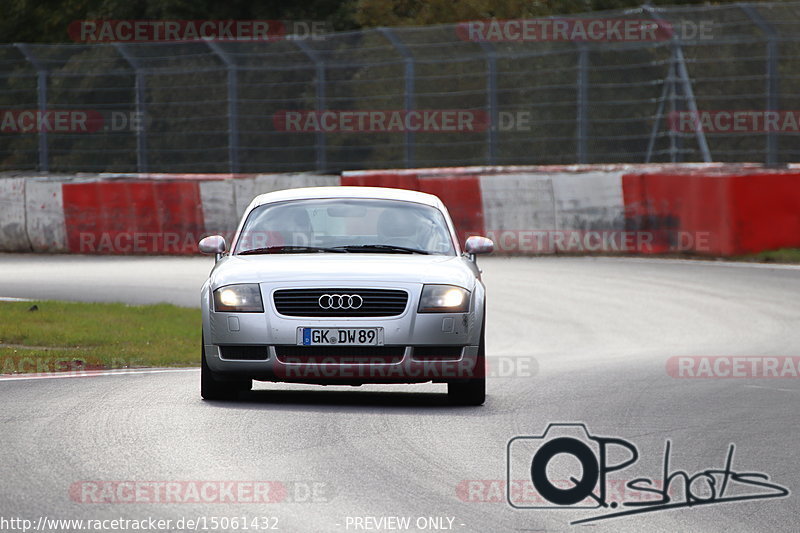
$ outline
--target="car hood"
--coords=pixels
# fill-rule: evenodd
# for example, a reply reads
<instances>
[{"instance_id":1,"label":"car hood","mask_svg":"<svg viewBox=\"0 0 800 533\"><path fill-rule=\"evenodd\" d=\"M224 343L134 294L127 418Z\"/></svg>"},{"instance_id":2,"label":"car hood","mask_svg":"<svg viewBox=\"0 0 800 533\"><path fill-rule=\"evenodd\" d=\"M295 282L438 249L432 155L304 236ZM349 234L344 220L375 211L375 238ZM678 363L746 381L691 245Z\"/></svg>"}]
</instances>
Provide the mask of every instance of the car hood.
<instances>
[{"instance_id":1,"label":"car hood","mask_svg":"<svg viewBox=\"0 0 800 533\"><path fill-rule=\"evenodd\" d=\"M315 253L311 254L277 254L242 256L226 256L217 263L210 277L210 284L214 288L234 283L315 282L333 284L347 282L445 283L472 289L477 273L469 266L469 261L459 256L388 254L339 254Z\"/></svg>"}]
</instances>

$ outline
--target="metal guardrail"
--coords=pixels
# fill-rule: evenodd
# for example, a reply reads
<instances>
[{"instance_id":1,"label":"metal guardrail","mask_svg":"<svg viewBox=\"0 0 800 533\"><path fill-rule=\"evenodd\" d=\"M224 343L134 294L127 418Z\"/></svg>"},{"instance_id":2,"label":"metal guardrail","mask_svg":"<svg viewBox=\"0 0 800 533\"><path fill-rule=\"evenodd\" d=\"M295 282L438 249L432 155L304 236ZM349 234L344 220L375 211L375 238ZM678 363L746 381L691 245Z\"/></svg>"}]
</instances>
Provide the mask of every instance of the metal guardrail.
<instances>
[{"instance_id":1,"label":"metal guardrail","mask_svg":"<svg viewBox=\"0 0 800 533\"><path fill-rule=\"evenodd\" d=\"M464 25L386 28L266 42L218 42L78 44L51 45L19 44L0 46L0 170L83 171L255 172L463 165L555 164L616 162L749 161L778 165L798 160L800 127L720 129L674 127L676 113L763 112L788 113L800 111L800 1L639 9L590 13L561 20L654 20L673 29L668 38L649 40L475 40L465 37ZM446 131L407 127L388 131L342 131L348 128L286 128L285 113L340 116L344 111L407 115L418 111L468 110L477 121L472 126ZM34 111L41 117L56 111L89 113L92 128L40 126L27 129Z\"/></svg>"}]
</instances>

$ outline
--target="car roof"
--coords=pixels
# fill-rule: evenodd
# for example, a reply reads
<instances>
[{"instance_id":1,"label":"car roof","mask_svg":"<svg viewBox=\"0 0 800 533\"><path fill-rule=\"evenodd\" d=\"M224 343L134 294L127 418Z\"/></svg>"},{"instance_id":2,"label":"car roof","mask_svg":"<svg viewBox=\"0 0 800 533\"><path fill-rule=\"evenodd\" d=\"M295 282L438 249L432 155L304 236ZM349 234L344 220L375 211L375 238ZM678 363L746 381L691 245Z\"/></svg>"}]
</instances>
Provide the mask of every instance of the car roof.
<instances>
[{"instance_id":1,"label":"car roof","mask_svg":"<svg viewBox=\"0 0 800 533\"><path fill-rule=\"evenodd\" d=\"M352 186L334 186L332 187L311 187L287 189L258 195L251 203L250 208L265 204L283 201L306 199L339 198L355 198L386 199L413 202L429 205L442 210L443 205L437 196L425 193L411 190L380 187Z\"/></svg>"}]
</instances>

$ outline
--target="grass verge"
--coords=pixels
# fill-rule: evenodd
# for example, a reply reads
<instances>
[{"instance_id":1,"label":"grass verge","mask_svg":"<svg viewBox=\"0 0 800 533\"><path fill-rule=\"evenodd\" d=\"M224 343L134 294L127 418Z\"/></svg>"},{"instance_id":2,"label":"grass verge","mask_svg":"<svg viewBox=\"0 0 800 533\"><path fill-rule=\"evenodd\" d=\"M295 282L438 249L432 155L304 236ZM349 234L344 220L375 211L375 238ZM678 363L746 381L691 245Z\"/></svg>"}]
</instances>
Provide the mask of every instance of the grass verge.
<instances>
[{"instance_id":1,"label":"grass verge","mask_svg":"<svg viewBox=\"0 0 800 533\"><path fill-rule=\"evenodd\" d=\"M201 313L199 309L188 309L166 304L139 306L99 303L75 303L55 301L37 301L33 302L0 302L0 373L43 373L92 369L108 369L159 366L193 366L199 363Z\"/></svg>"},{"instance_id":2,"label":"grass verge","mask_svg":"<svg viewBox=\"0 0 800 533\"><path fill-rule=\"evenodd\" d=\"M769 263L800 263L800 249L794 248L785 248L783 249L766 251L741 257L742 260Z\"/></svg>"}]
</instances>

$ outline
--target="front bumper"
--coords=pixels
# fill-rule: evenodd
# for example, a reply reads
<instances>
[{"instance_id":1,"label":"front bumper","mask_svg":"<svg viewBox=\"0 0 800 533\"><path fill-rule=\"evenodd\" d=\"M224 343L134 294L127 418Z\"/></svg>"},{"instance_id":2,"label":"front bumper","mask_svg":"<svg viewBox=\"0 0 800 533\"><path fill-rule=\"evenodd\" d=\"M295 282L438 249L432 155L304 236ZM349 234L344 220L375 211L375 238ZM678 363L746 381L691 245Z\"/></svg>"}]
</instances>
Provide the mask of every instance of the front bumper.
<instances>
[{"instance_id":1,"label":"front bumper","mask_svg":"<svg viewBox=\"0 0 800 533\"><path fill-rule=\"evenodd\" d=\"M326 361L324 357L312 363L288 362L276 354L280 347L272 346L265 346L266 359L257 361L247 360L232 360L220 358L219 345L205 345L206 360L209 368L223 378L237 379L246 378L264 381L328 384L396 383L445 382L482 376L483 369L477 368L479 346L468 346L460 347L458 357L444 360L428 359L419 359L414 357L414 346L401 347L402 355L398 362L387 363L374 361L362 363Z\"/></svg>"},{"instance_id":2,"label":"front bumper","mask_svg":"<svg viewBox=\"0 0 800 533\"><path fill-rule=\"evenodd\" d=\"M472 291L470 311L466 313L417 313L421 284L399 285L395 283L369 287L403 289L409 293L408 303L403 313L392 317L360 318L344 317L306 318L284 316L276 311L272 295L276 290L300 287L292 284L273 286L260 285L265 313L214 312L208 288L203 291L203 314L204 352L209 368L221 378L330 384L444 382L475 377L484 370L477 368L483 309L482 292ZM322 357L306 363L295 358L281 357L282 347L296 347L298 327L338 328L383 328L383 346L375 350L375 356L353 362L352 358L339 359ZM232 359L228 356L221 356L220 347L242 346L263 347L263 360ZM435 347L441 347L448 353L446 358L437 357ZM396 356L389 361L379 356L389 350ZM357 351L361 354L370 349L359 347ZM339 346L338 350L348 352L345 346ZM364 289L364 283L352 287Z\"/></svg>"}]
</instances>

